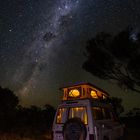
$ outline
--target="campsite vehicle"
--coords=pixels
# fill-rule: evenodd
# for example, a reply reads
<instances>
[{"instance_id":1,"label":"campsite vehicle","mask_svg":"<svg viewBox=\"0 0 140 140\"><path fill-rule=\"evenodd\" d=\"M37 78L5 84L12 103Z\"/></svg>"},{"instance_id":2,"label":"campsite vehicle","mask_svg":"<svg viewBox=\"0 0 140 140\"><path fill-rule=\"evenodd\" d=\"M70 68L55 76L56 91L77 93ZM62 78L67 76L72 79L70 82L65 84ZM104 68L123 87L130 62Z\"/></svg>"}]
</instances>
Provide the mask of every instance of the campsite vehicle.
<instances>
[{"instance_id":1,"label":"campsite vehicle","mask_svg":"<svg viewBox=\"0 0 140 140\"><path fill-rule=\"evenodd\" d=\"M117 119L113 110L113 108L110 103L107 102L108 97L109 99L109 94L101 89L89 83L80 83L82 84L77 84L75 85L62 88L63 92L64 92L62 101L60 105L58 106L53 124L53 140L119 140L123 139L124 127Z\"/></svg>"}]
</instances>

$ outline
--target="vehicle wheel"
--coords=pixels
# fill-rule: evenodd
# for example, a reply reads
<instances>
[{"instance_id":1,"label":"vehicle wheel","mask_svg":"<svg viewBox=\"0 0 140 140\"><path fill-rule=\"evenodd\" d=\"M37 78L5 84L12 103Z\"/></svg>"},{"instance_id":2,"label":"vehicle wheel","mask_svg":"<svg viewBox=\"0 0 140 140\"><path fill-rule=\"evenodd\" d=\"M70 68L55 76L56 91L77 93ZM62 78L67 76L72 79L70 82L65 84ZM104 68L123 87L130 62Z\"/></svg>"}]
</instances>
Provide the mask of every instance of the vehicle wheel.
<instances>
[{"instance_id":1,"label":"vehicle wheel","mask_svg":"<svg viewBox=\"0 0 140 140\"><path fill-rule=\"evenodd\" d=\"M73 119L69 119L64 125L63 130L63 134L64 140L85 140L86 138L87 133L86 128L84 124L81 120L82 119L76 118L71 118Z\"/></svg>"}]
</instances>

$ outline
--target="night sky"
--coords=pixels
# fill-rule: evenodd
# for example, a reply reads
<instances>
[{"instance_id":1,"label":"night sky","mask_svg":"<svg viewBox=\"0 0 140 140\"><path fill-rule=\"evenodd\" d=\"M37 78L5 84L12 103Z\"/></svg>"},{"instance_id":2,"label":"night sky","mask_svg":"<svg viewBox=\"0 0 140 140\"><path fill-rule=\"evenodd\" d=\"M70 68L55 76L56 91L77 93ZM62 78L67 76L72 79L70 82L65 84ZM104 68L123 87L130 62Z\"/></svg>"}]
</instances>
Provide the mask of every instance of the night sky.
<instances>
[{"instance_id":1,"label":"night sky","mask_svg":"<svg viewBox=\"0 0 140 140\"><path fill-rule=\"evenodd\" d=\"M115 85L106 81L101 80L84 71L82 67L85 58L83 54L85 46L87 40L94 36L101 31L109 32L114 34L124 29L129 25L133 26L136 31L140 29L140 0L0 0L0 85L3 87L7 87L14 91L19 97L21 104L26 106L33 105L43 105L47 103L56 107L60 101L61 93L59 90L60 87L74 83L83 82L90 82L105 90L111 94L111 96L117 96L122 98L124 102L123 103L126 109L129 109L133 107L140 107L140 94L129 91L126 93Z\"/></svg>"}]
</instances>

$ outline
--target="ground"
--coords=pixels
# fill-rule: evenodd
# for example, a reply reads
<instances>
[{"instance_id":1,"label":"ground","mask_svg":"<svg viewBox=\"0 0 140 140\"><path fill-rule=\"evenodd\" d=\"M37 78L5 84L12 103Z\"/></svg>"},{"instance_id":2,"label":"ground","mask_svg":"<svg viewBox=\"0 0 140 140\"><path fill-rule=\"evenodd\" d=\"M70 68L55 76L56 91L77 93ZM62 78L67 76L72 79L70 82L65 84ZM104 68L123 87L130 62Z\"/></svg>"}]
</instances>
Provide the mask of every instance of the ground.
<instances>
[{"instance_id":1,"label":"ground","mask_svg":"<svg viewBox=\"0 0 140 140\"><path fill-rule=\"evenodd\" d=\"M126 131L126 140L140 140L140 128L127 128Z\"/></svg>"}]
</instances>

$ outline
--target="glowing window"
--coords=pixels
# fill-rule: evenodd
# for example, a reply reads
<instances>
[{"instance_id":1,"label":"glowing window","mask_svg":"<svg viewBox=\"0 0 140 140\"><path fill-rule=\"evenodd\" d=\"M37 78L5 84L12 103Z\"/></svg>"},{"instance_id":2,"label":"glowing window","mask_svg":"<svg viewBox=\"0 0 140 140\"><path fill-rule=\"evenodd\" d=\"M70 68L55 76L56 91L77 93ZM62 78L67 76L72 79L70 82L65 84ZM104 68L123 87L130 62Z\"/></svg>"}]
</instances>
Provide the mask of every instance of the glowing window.
<instances>
[{"instance_id":1,"label":"glowing window","mask_svg":"<svg viewBox=\"0 0 140 140\"><path fill-rule=\"evenodd\" d=\"M80 94L79 90L75 89L71 90L70 89L69 96L70 97L76 97L80 96Z\"/></svg>"},{"instance_id":2,"label":"glowing window","mask_svg":"<svg viewBox=\"0 0 140 140\"><path fill-rule=\"evenodd\" d=\"M70 108L69 113L69 118L73 118L76 117L81 119L84 123L84 124L88 124L88 120L86 107L72 107L74 108Z\"/></svg>"},{"instance_id":3,"label":"glowing window","mask_svg":"<svg viewBox=\"0 0 140 140\"><path fill-rule=\"evenodd\" d=\"M60 124L58 123L65 123L66 122L66 118L67 108L59 108L57 113L56 122L56 123Z\"/></svg>"},{"instance_id":4,"label":"glowing window","mask_svg":"<svg viewBox=\"0 0 140 140\"><path fill-rule=\"evenodd\" d=\"M98 98L97 93L96 91L92 90L91 92L91 96L92 98L96 98L97 99Z\"/></svg>"}]
</instances>

